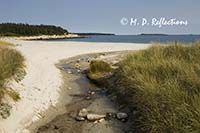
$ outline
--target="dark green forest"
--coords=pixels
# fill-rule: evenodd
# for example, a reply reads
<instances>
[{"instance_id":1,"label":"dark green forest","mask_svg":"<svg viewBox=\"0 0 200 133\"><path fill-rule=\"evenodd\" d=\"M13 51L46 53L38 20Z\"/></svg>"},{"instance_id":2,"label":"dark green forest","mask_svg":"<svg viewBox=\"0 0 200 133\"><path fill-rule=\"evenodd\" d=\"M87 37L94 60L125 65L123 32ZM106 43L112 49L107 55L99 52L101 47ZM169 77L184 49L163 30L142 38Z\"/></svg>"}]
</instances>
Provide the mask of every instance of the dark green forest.
<instances>
[{"instance_id":1,"label":"dark green forest","mask_svg":"<svg viewBox=\"0 0 200 133\"><path fill-rule=\"evenodd\" d=\"M60 27L52 25L33 25L18 23L19 24L15 23L0 23L0 36L27 36L44 35L59 35L68 34L68 31Z\"/></svg>"}]
</instances>

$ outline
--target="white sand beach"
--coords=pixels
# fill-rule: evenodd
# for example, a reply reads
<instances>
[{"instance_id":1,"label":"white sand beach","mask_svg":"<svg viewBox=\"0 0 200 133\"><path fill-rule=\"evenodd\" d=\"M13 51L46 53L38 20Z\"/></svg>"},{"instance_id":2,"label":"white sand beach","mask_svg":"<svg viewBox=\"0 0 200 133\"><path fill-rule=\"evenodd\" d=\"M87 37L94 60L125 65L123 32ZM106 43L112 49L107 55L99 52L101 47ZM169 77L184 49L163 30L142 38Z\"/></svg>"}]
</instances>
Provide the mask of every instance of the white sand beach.
<instances>
[{"instance_id":1,"label":"white sand beach","mask_svg":"<svg viewBox=\"0 0 200 133\"><path fill-rule=\"evenodd\" d=\"M19 92L21 98L18 102L14 103L11 115L8 119L0 120L0 133L23 133L30 132L25 128L39 119L41 119L41 115L39 115L41 111L45 111L50 105L54 106L57 102L59 95L60 86L62 85L62 77L60 71L56 68L55 64L59 62L59 60L64 59L78 55L82 54L100 52L106 52L128 50L135 50L144 49L150 46L150 44L143 44L115 43L100 43L78 42L73 42L51 41L26 41L10 39L9 42L16 44L21 44L15 48L20 51L25 58L26 71L27 73L23 80L18 83L12 83L11 87Z\"/></svg>"}]
</instances>

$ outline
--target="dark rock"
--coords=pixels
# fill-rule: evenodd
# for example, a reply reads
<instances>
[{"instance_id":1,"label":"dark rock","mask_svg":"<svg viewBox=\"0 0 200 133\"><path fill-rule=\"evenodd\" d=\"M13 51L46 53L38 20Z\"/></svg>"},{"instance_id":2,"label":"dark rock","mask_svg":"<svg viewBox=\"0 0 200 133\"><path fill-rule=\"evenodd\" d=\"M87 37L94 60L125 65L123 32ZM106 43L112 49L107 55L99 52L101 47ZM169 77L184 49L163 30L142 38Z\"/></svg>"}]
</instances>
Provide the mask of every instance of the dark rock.
<instances>
[{"instance_id":1,"label":"dark rock","mask_svg":"<svg viewBox=\"0 0 200 133\"><path fill-rule=\"evenodd\" d=\"M112 114L112 117L115 118L118 116L116 114Z\"/></svg>"},{"instance_id":2,"label":"dark rock","mask_svg":"<svg viewBox=\"0 0 200 133\"><path fill-rule=\"evenodd\" d=\"M120 112L121 113L117 113L117 119L122 120L123 119L127 119L128 118L128 114Z\"/></svg>"},{"instance_id":3,"label":"dark rock","mask_svg":"<svg viewBox=\"0 0 200 133\"><path fill-rule=\"evenodd\" d=\"M79 59L78 58L77 63L80 63L81 59Z\"/></svg>"},{"instance_id":4,"label":"dark rock","mask_svg":"<svg viewBox=\"0 0 200 133\"><path fill-rule=\"evenodd\" d=\"M116 113L113 113L109 112L107 113L106 114L106 118L107 120L111 120L112 118L116 118Z\"/></svg>"},{"instance_id":5,"label":"dark rock","mask_svg":"<svg viewBox=\"0 0 200 133\"><path fill-rule=\"evenodd\" d=\"M125 121L126 123L128 119L121 119L121 121L125 123Z\"/></svg>"},{"instance_id":6,"label":"dark rock","mask_svg":"<svg viewBox=\"0 0 200 133\"><path fill-rule=\"evenodd\" d=\"M108 117L112 117L112 114L114 113L106 113L107 118Z\"/></svg>"},{"instance_id":7,"label":"dark rock","mask_svg":"<svg viewBox=\"0 0 200 133\"><path fill-rule=\"evenodd\" d=\"M138 111L134 111L132 112L133 114L134 115L138 114Z\"/></svg>"},{"instance_id":8,"label":"dark rock","mask_svg":"<svg viewBox=\"0 0 200 133\"><path fill-rule=\"evenodd\" d=\"M59 127L55 125L54 128L56 130L60 129L59 128Z\"/></svg>"}]
</instances>

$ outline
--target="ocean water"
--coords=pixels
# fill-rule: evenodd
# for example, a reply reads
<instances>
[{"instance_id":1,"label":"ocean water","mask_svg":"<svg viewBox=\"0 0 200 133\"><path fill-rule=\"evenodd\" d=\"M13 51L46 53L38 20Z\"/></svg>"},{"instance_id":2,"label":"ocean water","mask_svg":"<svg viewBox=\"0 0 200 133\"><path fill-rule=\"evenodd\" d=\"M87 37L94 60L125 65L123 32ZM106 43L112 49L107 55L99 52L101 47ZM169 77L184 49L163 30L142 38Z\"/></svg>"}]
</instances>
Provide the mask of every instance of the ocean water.
<instances>
[{"instance_id":1,"label":"ocean water","mask_svg":"<svg viewBox=\"0 0 200 133\"><path fill-rule=\"evenodd\" d=\"M198 40L200 40L200 35L89 35L91 36L87 36L87 38L83 38L69 39L62 39L58 41L67 41L90 42L107 42L124 43L149 43L156 42L163 43L172 42L176 41L186 43L192 43Z\"/></svg>"}]
</instances>

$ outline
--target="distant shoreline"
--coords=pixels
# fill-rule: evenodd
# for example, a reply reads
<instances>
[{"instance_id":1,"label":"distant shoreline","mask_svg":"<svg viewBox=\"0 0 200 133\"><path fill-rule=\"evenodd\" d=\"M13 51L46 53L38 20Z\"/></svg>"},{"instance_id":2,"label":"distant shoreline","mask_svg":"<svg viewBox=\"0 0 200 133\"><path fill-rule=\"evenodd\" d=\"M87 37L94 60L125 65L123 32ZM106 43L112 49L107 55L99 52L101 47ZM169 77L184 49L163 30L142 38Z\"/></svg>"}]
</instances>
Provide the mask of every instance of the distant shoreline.
<instances>
[{"instance_id":1,"label":"distant shoreline","mask_svg":"<svg viewBox=\"0 0 200 133\"><path fill-rule=\"evenodd\" d=\"M168 36L168 34L149 34L141 33L143 34L139 34L139 36Z\"/></svg>"},{"instance_id":2,"label":"distant shoreline","mask_svg":"<svg viewBox=\"0 0 200 133\"><path fill-rule=\"evenodd\" d=\"M96 35L108 35L115 36L115 34L111 33L72 33L75 34L82 36Z\"/></svg>"},{"instance_id":3,"label":"distant shoreline","mask_svg":"<svg viewBox=\"0 0 200 133\"><path fill-rule=\"evenodd\" d=\"M104 35L108 36L108 35L112 36L113 35L113 36L116 34L111 34L97 33L67 33L69 34L59 35L45 35L29 36L0 36L0 38L13 38L19 40L27 40L31 41L38 40L52 40L67 39L71 39L84 38L88 38L88 36L97 35L99 36Z\"/></svg>"},{"instance_id":4,"label":"distant shoreline","mask_svg":"<svg viewBox=\"0 0 200 133\"><path fill-rule=\"evenodd\" d=\"M128 35L117 35L113 34L95 33L68 33L70 34L58 35L48 35L28 36L17 36L13 37L9 36L10 37L4 36L0 36L0 38L13 38L17 40L34 41L68 41L87 42L101 42L106 43L104 42L117 43L159 43L176 42L189 43L193 43L199 40L200 40L200 35L194 35L190 34L186 35L178 35L158 34L148 34Z\"/></svg>"},{"instance_id":5,"label":"distant shoreline","mask_svg":"<svg viewBox=\"0 0 200 133\"><path fill-rule=\"evenodd\" d=\"M52 40L65 39L80 38L85 38L85 36L81 36L76 34L68 34L64 35L45 35L31 36L27 36L13 37L6 37L2 36L2 38L13 38L17 40L26 40L30 41L37 40Z\"/></svg>"}]
</instances>

